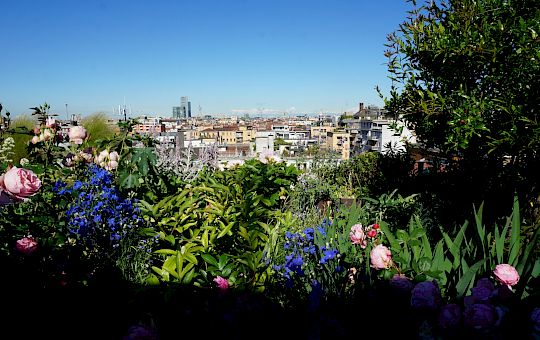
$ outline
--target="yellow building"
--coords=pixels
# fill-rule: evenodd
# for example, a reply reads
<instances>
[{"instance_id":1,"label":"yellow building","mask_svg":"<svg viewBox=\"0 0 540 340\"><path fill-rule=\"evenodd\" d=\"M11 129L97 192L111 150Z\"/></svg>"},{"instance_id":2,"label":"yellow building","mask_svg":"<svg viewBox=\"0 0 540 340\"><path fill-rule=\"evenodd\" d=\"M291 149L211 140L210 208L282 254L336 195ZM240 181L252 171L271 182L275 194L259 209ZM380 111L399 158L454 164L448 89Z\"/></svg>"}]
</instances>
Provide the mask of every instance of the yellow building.
<instances>
[{"instance_id":1,"label":"yellow building","mask_svg":"<svg viewBox=\"0 0 540 340\"><path fill-rule=\"evenodd\" d=\"M317 140L319 145L325 145L326 143L327 133L329 132L333 132L336 128L332 126L311 126L310 129L311 139L315 139Z\"/></svg>"},{"instance_id":2,"label":"yellow building","mask_svg":"<svg viewBox=\"0 0 540 340\"><path fill-rule=\"evenodd\" d=\"M341 158L344 160L349 159L350 155L350 140L351 136L350 133L343 131L332 131L327 133L327 141L326 139L328 149L333 150L341 154Z\"/></svg>"}]
</instances>

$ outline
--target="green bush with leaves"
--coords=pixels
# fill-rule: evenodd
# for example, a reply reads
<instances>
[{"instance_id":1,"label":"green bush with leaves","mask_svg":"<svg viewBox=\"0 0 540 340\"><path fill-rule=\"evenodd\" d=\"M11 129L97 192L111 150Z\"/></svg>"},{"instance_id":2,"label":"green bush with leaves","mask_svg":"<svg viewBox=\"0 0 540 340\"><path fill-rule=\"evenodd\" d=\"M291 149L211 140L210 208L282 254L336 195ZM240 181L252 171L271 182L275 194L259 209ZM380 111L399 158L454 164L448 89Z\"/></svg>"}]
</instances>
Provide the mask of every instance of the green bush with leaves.
<instances>
[{"instance_id":1,"label":"green bush with leaves","mask_svg":"<svg viewBox=\"0 0 540 340\"><path fill-rule=\"evenodd\" d=\"M198 180L185 186L183 190L162 200L154 205L143 202L147 221L154 225L164 244L163 248L156 250L158 265L153 267L154 273L148 280L154 283L160 281L169 282L194 283L198 285L208 285L214 275L225 277L236 286L254 289L261 288L267 276L267 264L264 256L268 253L269 242L274 239L275 229L279 222L279 211L283 197L296 177L296 169L281 163L262 163L257 160L252 160L241 166L230 170L203 173Z\"/></svg>"}]
</instances>

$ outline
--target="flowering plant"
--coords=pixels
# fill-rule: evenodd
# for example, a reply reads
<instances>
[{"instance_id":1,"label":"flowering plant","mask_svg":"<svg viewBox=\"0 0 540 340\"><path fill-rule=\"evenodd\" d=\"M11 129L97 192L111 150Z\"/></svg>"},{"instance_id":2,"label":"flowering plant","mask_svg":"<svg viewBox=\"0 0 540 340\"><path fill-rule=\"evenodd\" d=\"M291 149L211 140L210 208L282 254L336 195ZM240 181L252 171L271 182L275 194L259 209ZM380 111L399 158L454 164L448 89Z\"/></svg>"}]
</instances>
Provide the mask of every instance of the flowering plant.
<instances>
[{"instance_id":1,"label":"flowering plant","mask_svg":"<svg viewBox=\"0 0 540 340\"><path fill-rule=\"evenodd\" d=\"M123 256L134 256L126 252L126 248L135 253L142 251L148 253L150 252L153 239L142 234L144 224L138 208L133 200L122 198L120 192L115 188L113 175L106 170L95 165L90 165L87 169L83 180L77 180L69 185L61 180L56 181L52 191L61 199L68 201L64 215L69 230L68 243L83 256L89 266L87 274L91 276L101 270L114 267L124 260Z\"/></svg>"}]
</instances>

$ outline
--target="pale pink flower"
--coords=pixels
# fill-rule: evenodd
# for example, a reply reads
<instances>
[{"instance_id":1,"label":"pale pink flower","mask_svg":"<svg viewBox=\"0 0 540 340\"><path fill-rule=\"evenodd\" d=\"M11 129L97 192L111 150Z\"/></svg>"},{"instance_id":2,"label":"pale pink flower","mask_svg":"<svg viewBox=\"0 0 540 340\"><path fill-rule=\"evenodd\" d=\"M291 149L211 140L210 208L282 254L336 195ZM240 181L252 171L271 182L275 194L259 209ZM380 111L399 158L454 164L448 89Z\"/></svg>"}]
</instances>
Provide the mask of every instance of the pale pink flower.
<instances>
[{"instance_id":1,"label":"pale pink flower","mask_svg":"<svg viewBox=\"0 0 540 340\"><path fill-rule=\"evenodd\" d=\"M229 288L229 284L228 280L220 276L217 276L213 281L215 282L218 288L223 289L227 289Z\"/></svg>"},{"instance_id":2,"label":"pale pink flower","mask_svg":"<svg viewBox=\"0 0 540 340\"><path fill-rule=\"evenodd\" d=\"M75 126L71 127L68 133L68 135L70 142L77 144L82 144L84 139L87 137L87 133L86 129L82 126Z\"/></svg>"},{"instance_id":3,"label":"pale pink flower","mask_svg":"<svg viewBox=\"0 0 540 340\"><path fill-rule=\"evenodd\" d=\"M510 288L518 283L520 278L518 273L514 267L508 264L500 264L496 266L496 267L493 273L496 279L503 284L507 285Z\"/></svg>"},{"instance_id":4,"label":"pale pink flower","mask_svg":"<svg viewBox=\"0 0 540 340\"><path fill-rule=\"evenodd\" d=\"M387 269L392 265L391 251L384 245L380 244L373 248L370 253L371 267L377 269Z\"/></svg>"},{"instance_id":5,"label":"pale pink flower","mask_svg":"<svg viewBox=\"0 0 540 340\"><path fill-rule=\"evenodd\" d=\"M109 160L112 161L118 161L119 159L119 154L115 151L109 153Z\"/></svg>"},{"instance_id":6,"label":"pale pink flower","mask_svg":"<svg viewBox=\"0 0 540 340\"><path fill-rule=\"evenodd\" d=\"M365 233L361 224L356 224L351 227L351 230L349 236L353 244L360 244L362 248L366 248L367 243L366 241L366 237Z\"/></svg>"},{"instance_id":7,"label":"pale pink flower","mask_svg":"<svg viewBox=\"0 0 540 340\"><path fill-rule=\"evenodd\" d=\"M56 124L56 120L53 118L47 118L45 126L48 128L54 128Z\"/></svg>"},{"instance_id":8,"label":"pale pink flower","mask_svg":"<svg viewBox=\"0 0 540 340\"><path fill-rule=\"evenodd\" d=\"M261 161L263 163L273 162L277 163L281 161L281 159L277 156L276 156L272 150L264 149L259 155L259 161Z\"/></svg>"},{"instance_id":9,"label":"pale pink flower","mask_svg":"<svg viewBox=\"0 0 540 340\"><path fill-rule=\"evenodd\" d=\"M13 167L0 177L0 191L4 191L18 200L27 200L31 196L35 195L41 186L41 181L32 171L22 168Z\"/></svg>"},{"instance_id":10,"label":"pale pink flower","mask_svg":"<svg viewBox=\"0 0 540 340\"><path fill-rule=\"evenodd\" d=\"M20 252L24 254L29 255L35 251L36 249L37 251L38 244L36 240L32 237L30 235L29 237L25 237L21 239L16 242L16 249Z\"/></svg>"},{"instance_id":11,"label":"pale pink flower","mask_svg":"<svg viewBox=\"0 0 540 340\"><path fill-rule=\"evenodd\" d=\"M32 145L33 144L37 144L40 140L41 139L37 136L33 136L31 140Z\"/></svg>"},{"instance_id":12,"label":"pale pink flower","mask_svg":"<svg viewBox=\"0 0 540 340\"><path fill-rule=\"evenodd\" d=\"M54 135L52 131L49 129L44 129L42 134L43 136L43 140L47 141L51 139ZM40 138L41 140L41 136L40 134Z\"/></svg>"}]
</instances>

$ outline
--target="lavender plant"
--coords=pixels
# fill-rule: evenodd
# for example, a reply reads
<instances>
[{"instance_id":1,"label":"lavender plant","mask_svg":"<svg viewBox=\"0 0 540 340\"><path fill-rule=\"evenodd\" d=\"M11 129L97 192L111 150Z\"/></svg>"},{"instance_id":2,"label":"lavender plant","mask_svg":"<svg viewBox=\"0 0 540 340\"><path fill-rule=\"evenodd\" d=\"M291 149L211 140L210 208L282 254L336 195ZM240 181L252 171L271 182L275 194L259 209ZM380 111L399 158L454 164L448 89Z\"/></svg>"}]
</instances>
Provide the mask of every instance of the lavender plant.
<instances>
[{"instance_id":1,"label":"lavender plant","mask_svg":"<svg viewBox=\"0 0 540 340\"><path fill-rule=\"evenodd\" d=\"M199 172L206 167L210 170L215 170L218 168L217 147L216 145L204 148L198 157L190 142L184 150L176 145L172 145L169 143L161 143L156 146L154 150L157 157L156 168L160 171L170 176L174 176L185 182L193 181L198 176Z\"/></svg>"}]
</instances>

